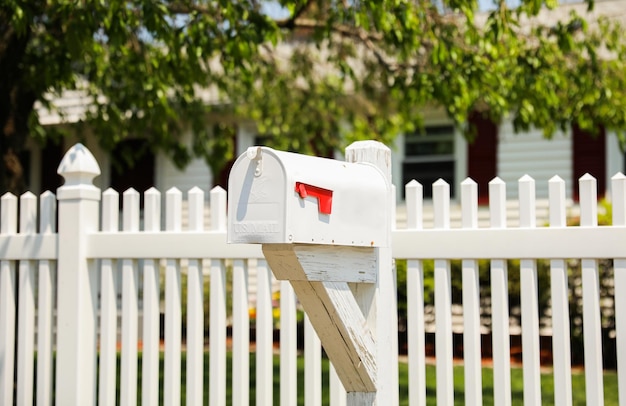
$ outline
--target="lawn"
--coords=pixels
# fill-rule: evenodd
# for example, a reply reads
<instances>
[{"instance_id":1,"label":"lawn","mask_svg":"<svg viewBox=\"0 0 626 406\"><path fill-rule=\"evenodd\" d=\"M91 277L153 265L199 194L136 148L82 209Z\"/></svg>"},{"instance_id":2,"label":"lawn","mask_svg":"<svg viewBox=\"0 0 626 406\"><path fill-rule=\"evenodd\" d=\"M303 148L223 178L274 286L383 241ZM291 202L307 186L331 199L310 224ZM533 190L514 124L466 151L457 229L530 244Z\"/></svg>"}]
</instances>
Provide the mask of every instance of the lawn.
<instances>
[{"instance_id":1,"label":"lawn","mask_svg":"<svg viewBox=\"0 0 626 406\"><path fill-rule=\"evenodd\" d=\"M613 372L606 372L604 378L605 406L618 405L618 391L617 374ZM512 400L513 405L523 405L523 371L519 368L513 368L511 372ZM575 372L572 377L573 397L573 405L585 404L585 378L583 372ZM493 369L486 366L483 370L483 405L494 405L493 392ZM428 365L426 369L427 405L436 405L436 371L434 366ZM541 377L542 399L544 405L554 405L554 390L552 374L547 373ZM408 364L400 362L399 366L400 398L400 405L408 405ZM455 405L464 405L463 372L463 366L454 366ZM304 358L298 357L298 404L304 404ZM279 405L279 392L280 388L279 369L279 356L274 356L274 404ZM250 404L255 405L255 354L250 354ZM324 388L322 392L323 405L329 405L328 380L328 360L324 359L322 364ZM227 361L228 365L227 387L227 404L230 404L231 394L230 384L231 354L229 353ZM182 353L182 363L182 404L185 404L185 353ZM204 359L205 366L204 370L208 372L209 355L206 351ZM208 404L208 379L205 384L205 404ZM161 356L161 381L163 378L163 360ZM139 367L139 376L137 381L141 382L141 367ZM138 390L138 394L140 397L142 392ZM139 362L141 365L141 354Z\"/></svg>"}]
</instances>

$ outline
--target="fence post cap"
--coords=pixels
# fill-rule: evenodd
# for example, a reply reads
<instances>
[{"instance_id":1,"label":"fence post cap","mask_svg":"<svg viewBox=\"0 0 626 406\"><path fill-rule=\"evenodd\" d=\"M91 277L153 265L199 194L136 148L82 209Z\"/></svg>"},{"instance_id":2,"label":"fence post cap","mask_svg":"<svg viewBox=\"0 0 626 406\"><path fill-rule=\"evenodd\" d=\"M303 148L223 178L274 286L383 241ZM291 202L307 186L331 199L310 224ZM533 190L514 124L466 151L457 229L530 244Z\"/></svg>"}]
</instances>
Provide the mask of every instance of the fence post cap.
<instances>
[{"instance_id":1,"label":"fence post cap","mask_svg":"<svg viewBox=\"0 0 626 406\"><path fill-rule=\"evenodd\" d=\"M99 199L99 194L100 190L93 185L93 179L101 173L98 163L88 148L87 148L79 142L67 151L57 169L57 173L65 179L65 183L60 187L57 194L58 199L77 198L76 191L79 189L89 190L88 195L95 194L92 198ZM83 197L89 197L81 193L77 193ZM95 196L96 192L98 196Z\"/></svg>"},{"instance_id":2,"label":"fence post cap","mask_svg":"<svg viewBox=\"0 0 626 406\"><path fill-rule=\"evenodd\" d=\"M67 151L58 167L57 173L65 178L65 184L70 185L84 183L92 184L93 179L101 173L98 163L88 148L87 148L79 142Z\"/></svg>"},{"instance_id":3,"label":"fence post cap","mask_svg":"<svg viewBox=\"0 0 626 406\"><path fill-rule=\"evenodd\" d=\"M389 183L391 184L391 149L379 141L368 140L352 142L345 150L345 158L347 162L356 163L369 163L379 168Z\"/></svg>"}]
</instances>

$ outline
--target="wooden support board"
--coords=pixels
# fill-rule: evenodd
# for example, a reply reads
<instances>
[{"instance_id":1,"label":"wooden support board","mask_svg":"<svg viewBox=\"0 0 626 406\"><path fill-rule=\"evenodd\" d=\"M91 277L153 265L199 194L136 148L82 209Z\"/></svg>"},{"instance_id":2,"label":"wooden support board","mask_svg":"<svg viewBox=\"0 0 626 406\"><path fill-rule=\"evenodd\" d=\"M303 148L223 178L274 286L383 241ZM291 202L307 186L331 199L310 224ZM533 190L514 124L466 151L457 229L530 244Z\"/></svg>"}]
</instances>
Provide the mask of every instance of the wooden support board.
<instances>
[{"instance_id":1,"label":"wooden support board","mask_svg":"<svg viewBox=\"0 0 626 406\"><path fill-rule=\"evenodd\" d=\"M278 279L290 280L296 294L319 337L324 348L347 392L377 392L376 380L377 374L376 349L374 337L346 279L356 282L363 282L363 280L354 280L354 275L361 275L360 268L374 269L376 262L376 248L332 247L316 245L303 246L295 244L263 245L263 251L268 262ZM337 280L339 270L347 270L342 282ZM307 276L314 276L313 280L307 280ZM370 271L363 271L365 275L369 275ZM311 254L315 252L314 261ZM329 271L332 267L335 271Z\"/></svg>"}]
</instances>

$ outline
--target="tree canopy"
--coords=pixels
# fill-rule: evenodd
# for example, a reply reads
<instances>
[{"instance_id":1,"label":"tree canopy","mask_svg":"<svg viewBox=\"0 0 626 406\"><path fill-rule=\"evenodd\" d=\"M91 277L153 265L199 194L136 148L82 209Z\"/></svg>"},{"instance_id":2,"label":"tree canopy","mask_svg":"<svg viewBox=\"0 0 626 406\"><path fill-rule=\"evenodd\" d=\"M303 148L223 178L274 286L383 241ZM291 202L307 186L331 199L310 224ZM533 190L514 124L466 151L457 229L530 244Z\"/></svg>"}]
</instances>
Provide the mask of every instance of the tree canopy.
<instances>
[{"instance_id":1,"label":"tree canopy","mask_svg":"<svg viewBox=\"0 0 626 406\"><path fill-rule=\"evenodd\" d=\"M61 136L59 127L41 125L35 105L64 112L55 102L70 90L80 93L86 108L70 132L88 128L108 151L128 137L147 137L151 149L165 151L181 168L194 156L205 157L215 172L234 156L232 126L247 119L253 121L270 146L324 155L356 139L373 138L389 143L398 133L419 129L424 107L442 107L470 138L475 135L465 121L470 113L481 112L496 122L509 115L517 129L542 128L546 136L573 124L591 132L600 127L616 130L624 143L623 131L626 127L626 44L618 21L590 14L595 2L589 0L565 13L549 13L558 6L557 0L519 0L513 8L504 0L496 1L491 10L479 12L477 0L378 0L330 1L318 0L274 1L284 12L280 19L266 12L262 0L82 0L3 0L0 6L0 148L3 165L0 175L0 189L20 192L24 182L19 157L28 136L42 141ZM193 131L191 147L182 140L184 129Z\"/></svg>"}]
</instances>

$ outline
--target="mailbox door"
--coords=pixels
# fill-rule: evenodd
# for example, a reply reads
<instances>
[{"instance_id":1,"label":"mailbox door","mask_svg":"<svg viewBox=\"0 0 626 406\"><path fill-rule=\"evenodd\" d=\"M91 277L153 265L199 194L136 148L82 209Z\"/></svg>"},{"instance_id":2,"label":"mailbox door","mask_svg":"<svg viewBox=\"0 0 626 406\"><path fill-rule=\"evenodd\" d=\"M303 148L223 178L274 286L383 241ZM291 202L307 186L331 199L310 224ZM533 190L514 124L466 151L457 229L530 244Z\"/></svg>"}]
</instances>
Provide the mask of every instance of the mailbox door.
<instances>
[{"instance_id":1,"label":"mailbox door","mask_svg":"<svg viewBox=\"0 0 626 406\"><path fill-rule=\"evenodd\" d=\"M390 226L389 212L388 187L384 178L378 169L369 165L349 164L336 161L331 166L317 166L315 170L290 179L292 185L303 184L313 186L314 190L305 197L293 186L288 190L289 202L287 209L287 231L289 242L298 243L358 246L384 246L388 244L385 229ZM323 190L331 193L331 204L325 204Z\"/></svg>"},{"instance_id":2,"label":"mailbox door","mask_svg":"<svg viewBox=\"0 0 626 406\"><path fill-rule=\"evenodd\" d=\"M234 165L229 178L229 242L238 243L280 243L285 242L285 209L286 179L283 166L273 155L264 153L259 159L251 159L244 154L238 158Z\"/></svg>"}]
</instances>

